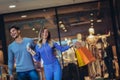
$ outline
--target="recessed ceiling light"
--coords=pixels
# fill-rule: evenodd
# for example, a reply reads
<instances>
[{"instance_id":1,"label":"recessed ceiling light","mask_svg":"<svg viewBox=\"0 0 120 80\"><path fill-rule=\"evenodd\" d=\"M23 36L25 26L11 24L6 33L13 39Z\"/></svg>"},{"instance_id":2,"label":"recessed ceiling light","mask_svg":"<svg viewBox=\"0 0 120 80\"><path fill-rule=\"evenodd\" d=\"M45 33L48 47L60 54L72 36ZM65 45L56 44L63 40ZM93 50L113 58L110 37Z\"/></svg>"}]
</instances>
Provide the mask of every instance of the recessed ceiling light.
<instances>
[{"instance_id":1,"label":"recessed ceiling light","mask_svg":"<svg viewBox=\"0 0 120 80\"><path fill-rule=\"evenodd\" d=\"M28 16L27 15L23 15L20 17L24 18Z\"/></svg>"},{"instance_id":2,"label":"recessed ceiling light","mask_svg":"<svg viewBox=\"0 0 120 80\"><path fill-rule=\"evenodd\" d=\"M15 5L10 5L9 8L15 8L17 6Z\"/></svg>"}]
</instances>

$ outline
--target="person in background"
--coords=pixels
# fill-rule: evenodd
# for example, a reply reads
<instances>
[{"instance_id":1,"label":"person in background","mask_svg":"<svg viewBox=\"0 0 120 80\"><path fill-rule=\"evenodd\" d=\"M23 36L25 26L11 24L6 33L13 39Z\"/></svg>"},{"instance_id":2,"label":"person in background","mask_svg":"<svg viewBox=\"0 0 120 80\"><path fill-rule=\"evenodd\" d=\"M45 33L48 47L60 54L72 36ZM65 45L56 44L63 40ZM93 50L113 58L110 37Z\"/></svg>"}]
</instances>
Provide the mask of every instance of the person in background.
<instances>
[{"instance_id":1,"label":"person in background","mask_svg":"<svg viewBox=\"0 0 120 80\"><path fill-rule=\"evenodd\" d=\"M16 62L15 65L16 63L16 68L17 76L18 80L39 80L39 78L38 74L35 69L33 60L31 55L28 51L27 48L28 44L32 44L33 42L34 41L30 38L24 38L21 36L21 32L19 27L15 26L13 26L9 28L9 31L11 36L14 40L10 45L9 43L8 50L8 67L10 78L10 80L14 80L13 71L14 66L14 62Z\"/></svg>"},{"instance_id":2,"label":"person in background","mask_svg":"<svg viewBox=\"0 0 120 80\"><path fill-rule=\"evenodd\" d=\"M37 46L36 44L35 50L36 54L34 55L33 55L36 60L39 61L41 60L41 57L44 63L43 64L44 68L45 78L47 80L61 80L62 78L62 70L59 62L54 53L55 49L62 51L62 52L70 48L70 46L61 46L59 45L51 39L51 37L50 33L47 28L44 28L41 33L40 36L41 39L39 40Z\"/></svg>"}]
</instances>

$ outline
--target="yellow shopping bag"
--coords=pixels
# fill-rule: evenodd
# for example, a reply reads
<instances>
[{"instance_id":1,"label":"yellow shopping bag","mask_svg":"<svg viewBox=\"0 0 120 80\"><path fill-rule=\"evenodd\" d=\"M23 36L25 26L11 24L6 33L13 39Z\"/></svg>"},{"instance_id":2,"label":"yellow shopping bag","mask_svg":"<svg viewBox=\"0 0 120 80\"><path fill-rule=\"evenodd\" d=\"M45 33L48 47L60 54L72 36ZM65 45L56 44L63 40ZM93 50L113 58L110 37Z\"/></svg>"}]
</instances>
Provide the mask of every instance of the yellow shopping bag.
<instances>
[{"instance_id":1,"label":"yellow shopping bag","mask_svg":"<svg viewBox=\"0 0 120 80\"><path fill-rule=\"evenodd\" d=\"M78 62L78 66L81 67L81 66L85 66L85 64L83 60L81 55L80 54L78 49L75 50L75 51Z\"/></svg>"}]
</instances>

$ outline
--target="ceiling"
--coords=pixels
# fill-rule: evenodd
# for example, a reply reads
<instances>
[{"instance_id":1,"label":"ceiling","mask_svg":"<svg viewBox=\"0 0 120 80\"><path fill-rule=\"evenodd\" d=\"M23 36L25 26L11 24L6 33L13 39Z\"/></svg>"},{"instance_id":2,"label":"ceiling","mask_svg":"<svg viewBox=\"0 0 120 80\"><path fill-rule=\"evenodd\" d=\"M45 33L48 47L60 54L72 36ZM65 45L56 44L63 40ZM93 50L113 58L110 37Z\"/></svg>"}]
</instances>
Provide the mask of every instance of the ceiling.
<instances>
[{"instance_id":1,"label":"ceiling","mask_svg":"<svg viewBox=\"0 0 120 80\"><path fill-rule=\"evenodd\" d=\"M59 6L67 5L72 4L81 3L93 1L98 1L96 0L0 0L0 14L10 13L14 12L23 11L37 9L45 8ZM11 8L10 10L9 5L16 5L16 7L15 8Z\"/></svg>"}]
</instances>

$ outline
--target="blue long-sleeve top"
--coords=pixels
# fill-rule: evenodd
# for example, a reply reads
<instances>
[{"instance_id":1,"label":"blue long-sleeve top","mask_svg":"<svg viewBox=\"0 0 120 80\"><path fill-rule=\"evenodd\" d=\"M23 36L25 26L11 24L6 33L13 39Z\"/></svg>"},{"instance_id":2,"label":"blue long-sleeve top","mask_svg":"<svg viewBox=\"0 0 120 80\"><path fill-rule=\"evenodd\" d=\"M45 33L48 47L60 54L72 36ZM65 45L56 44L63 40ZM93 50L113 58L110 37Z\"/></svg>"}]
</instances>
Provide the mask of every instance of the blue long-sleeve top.
<instances>
[{"instance_id":1,"label":"blue long-sleeve top","mask_svg":"<svg viewBox=\"0 0 120 80\"><path fill-rule=\"evenodd\" d=\"M20 43L15 42L15 41L11 43L8 47L8 63L9 75L13 75L12 74L14 64L15 61L16 65L16 71L18 72L22 72L31 70L35 69L33 61L31 54L27 51L27 47L26 49L28 43L31 43L29 44L33 43L33 40L30 38L23 38L23 41Z\"/></svg>"},{"instance_id":2,"label":"blue long-sleeve top","mask_svg":"<svg viewBox=\"0 0 120 80\"><path fill-rule=\"evenodd\" d=\"M40 61L41 59L42 58L45 65L50 64L51 64L58 59L56 57L54 54L54 49L60 50L62 52L70 48L69 46L61 46L54 42L53 43L53 47L50 46L48 42L47 42L43 44L40 45L42 46L36 45L35 49L36 53L34 56L34 59L35 57L36 61Z\"/></svg>"}]
</instances>

